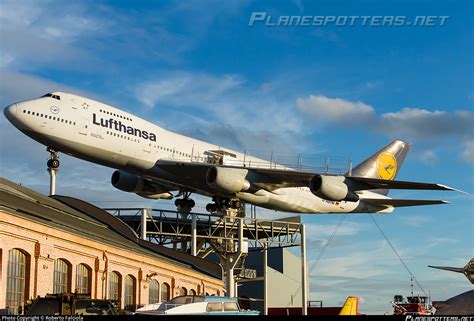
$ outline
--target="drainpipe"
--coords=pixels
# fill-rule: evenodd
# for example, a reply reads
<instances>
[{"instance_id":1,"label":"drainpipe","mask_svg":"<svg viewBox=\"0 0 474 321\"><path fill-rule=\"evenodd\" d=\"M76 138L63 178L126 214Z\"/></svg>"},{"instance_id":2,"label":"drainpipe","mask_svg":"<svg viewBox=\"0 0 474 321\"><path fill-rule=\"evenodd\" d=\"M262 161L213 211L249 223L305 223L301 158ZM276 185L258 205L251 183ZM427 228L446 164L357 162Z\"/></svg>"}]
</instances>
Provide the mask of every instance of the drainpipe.
<instances>
[{"instance_id":1,"label":"drainpipe","mask_svg":"<svg viewBox=\"0 0 474 321\"><path fill-rule=\"evenodd\" d=\"M108 257L105 251L103 253L103 258L105 261L105 266L102 279L102 299L106 299L107 298L108 280Z\"/></svg>"}]
</instances>

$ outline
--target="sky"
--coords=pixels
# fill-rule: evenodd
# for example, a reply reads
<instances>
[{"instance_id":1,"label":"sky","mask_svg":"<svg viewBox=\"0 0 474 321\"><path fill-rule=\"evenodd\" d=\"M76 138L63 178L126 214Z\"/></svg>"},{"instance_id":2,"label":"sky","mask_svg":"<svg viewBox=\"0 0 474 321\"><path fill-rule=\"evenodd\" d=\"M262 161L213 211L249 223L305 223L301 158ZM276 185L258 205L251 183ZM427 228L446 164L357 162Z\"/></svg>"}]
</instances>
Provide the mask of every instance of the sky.
<instances>
[{"instance_id":1,"label":"sky","mask_svg":"<svg viewBox=\"0 0 474 321\"><path fill-rule=\"evenodd\" d=\"M397 179L442 183L471 193L394 191L389 195L400 198L444 199L452 204L398 209L393 214L373 216L423 288L435 300L444 300L473 288L462 275L430 269L427 265L463 266L474 254L474 183L473 3L448 1L303 1L2 1L0 5L0 106L36 97L51 91L66 91L86 96L123 109L165 128L240 151L287 160L300 156L305 164L321 165L328 156L330 167L347 167L350 159L357 164L393 139L402 139L412 143L412 148ZM366 313L392 312L390 302L395 294L407 295L410 291L410 276L367 214L347 216L333 239L316 263L316 258L341 219L341 215L302 215L308 231L308 269L310 273L310 300L323 300L325 306L341 305L349 294L360 296L359 311ZM62 155L56 192L84 199L100 206L171 207L173 202L152 202L114 189L110 184L111 169ZM47 154L44 147L20 133L2 116L0 120L0 176L44 193L48 192ZM419 16L448 16L442 25L438 19L434 25L335 25L268 25L285 16L405 16L408 22ZM253 13L264 14L274 20L249 23ZM285 217L289 214L261 210L259 217ZM202 210L207 200L197 196L198 210Z\"/></svg>"}]
</instances>

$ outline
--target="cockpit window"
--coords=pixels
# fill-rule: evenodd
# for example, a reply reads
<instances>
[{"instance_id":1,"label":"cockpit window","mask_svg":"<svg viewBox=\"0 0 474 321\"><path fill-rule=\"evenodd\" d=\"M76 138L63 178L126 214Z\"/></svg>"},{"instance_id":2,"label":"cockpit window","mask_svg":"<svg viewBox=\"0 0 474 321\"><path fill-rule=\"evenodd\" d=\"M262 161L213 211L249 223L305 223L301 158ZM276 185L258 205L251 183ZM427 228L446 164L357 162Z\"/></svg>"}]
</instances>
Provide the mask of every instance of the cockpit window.
<instances>
[{"instance_id":1,"label":"cockpit window","mask_svg":"<svg viewBox=\"0 0 474 321\"><path fill-rule=\"evenodd\" d=\"M51 94L53 93L49 93L42 96L43 97L50 97L54 99L61 100L60 96L59 95Z\"/></svg>"}]
</instances>

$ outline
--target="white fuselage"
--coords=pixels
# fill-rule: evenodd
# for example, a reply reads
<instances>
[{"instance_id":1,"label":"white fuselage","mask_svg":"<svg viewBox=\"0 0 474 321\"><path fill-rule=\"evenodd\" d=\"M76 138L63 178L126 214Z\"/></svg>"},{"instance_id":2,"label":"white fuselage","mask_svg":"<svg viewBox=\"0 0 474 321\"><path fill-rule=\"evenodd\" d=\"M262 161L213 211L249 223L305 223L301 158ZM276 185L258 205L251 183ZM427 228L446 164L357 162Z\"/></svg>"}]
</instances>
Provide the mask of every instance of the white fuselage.
<instances>
[{"instance_id":1,"label":"white fuselage","mask_svg":"<svg viewBox=\"0 0 474 321\"><path fill-rule=\"evenodd\" d=\"M209 162L215 153L210 151L224 151L228 154L234 154L230 157L224 156L225 165L287 169L283 166L175 133L169 131L138 117L114 107L83 97L66 93L51 93L49 96L21 102L8 106L5 111L7 118L20 130L32 138L47 146L53 146L66 154L106 166L132 172L133 173L155 181L161 181L178 187L184 184L153 170L155 163L159 160L172 160L186 162ZM317 213L375 212L381 209L372 208L362 202L335 202L322 199L316 196L306 187L292 187L290 188L281 188L271 192L262 189L253 194L242 192L236 195L239 199L267 208L286 212ZM378 194L363 191L371 197L383 197ZM390 208L383 212L391 212Z\"/></svg>"}]
</instances>

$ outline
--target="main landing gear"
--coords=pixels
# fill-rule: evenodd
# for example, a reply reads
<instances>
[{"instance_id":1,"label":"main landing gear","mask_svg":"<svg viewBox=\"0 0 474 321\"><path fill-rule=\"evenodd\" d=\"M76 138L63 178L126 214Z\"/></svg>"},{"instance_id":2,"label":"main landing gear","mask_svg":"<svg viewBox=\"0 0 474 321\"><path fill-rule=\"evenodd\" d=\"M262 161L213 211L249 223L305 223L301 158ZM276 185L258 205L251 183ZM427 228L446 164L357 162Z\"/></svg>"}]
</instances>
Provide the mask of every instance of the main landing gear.
<instances>
[{"instance_id":1,"label":"main landing gear","mask_svg":"<svg viewBox=\"0 0 474 321\"><path fill-rule=\"evenodd\" d=\"M214 197L213 199L214 203L210 203L206 205L206 210L211 213L220 212L225 212L229 209L233 209L237 210L241 208L241 204L242 205L240 200L236 198L235 199L223 198Z\"/></svg>"},{"instance_id":2,"label":"main landing gear","mask_svg":"<svg viewBox=\"0 0 474 321\"><path fill-rule=\"evenodd\" d=\"M183 195L183 198L177 199L175 200L175 204L179 213L187 216L195 205L195 201L189 198L191 194L190 192L180 192L177 196Z\"/></svg>"}]
</instances>

